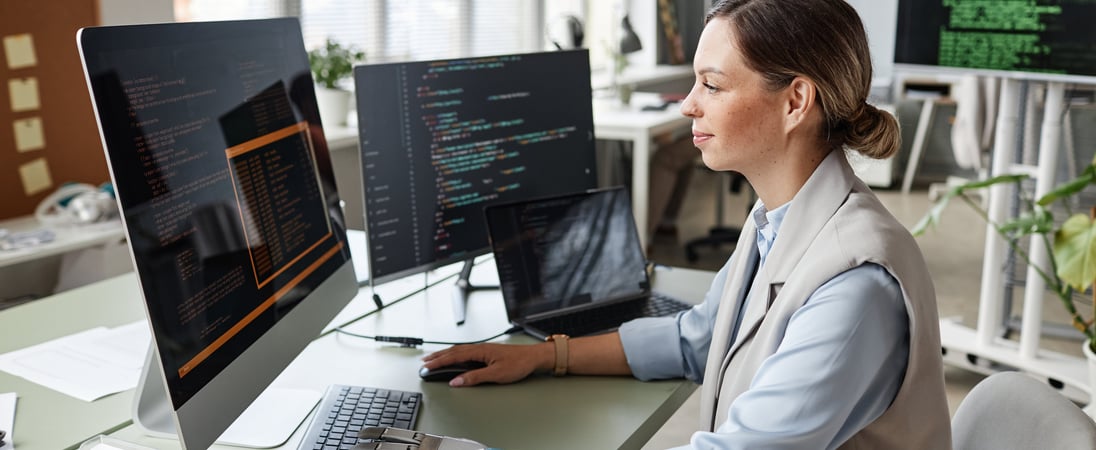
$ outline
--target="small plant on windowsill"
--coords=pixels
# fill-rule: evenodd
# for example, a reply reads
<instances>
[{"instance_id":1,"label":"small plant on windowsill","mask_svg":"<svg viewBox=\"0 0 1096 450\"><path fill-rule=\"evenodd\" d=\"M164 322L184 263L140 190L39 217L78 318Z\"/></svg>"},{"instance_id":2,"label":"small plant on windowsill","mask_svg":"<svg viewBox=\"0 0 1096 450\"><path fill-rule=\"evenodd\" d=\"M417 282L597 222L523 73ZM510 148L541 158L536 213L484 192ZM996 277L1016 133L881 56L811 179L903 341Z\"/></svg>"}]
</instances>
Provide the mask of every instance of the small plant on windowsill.
<instances>
[{"instance_id":1,"label":"small plant on windowsill","mask_svg":"<svg viewBox=\"0 0 1096 450\"><path fill-rule=\"evenodd\" d=\"M1059 185L1040 198L1034 199L1027 195L1021 195L1021 200L1025 205L1024 213L1003 223L994 223L979 203L971 199L967 193L999 184L1012 184L1022 193L1020 185L1029 175L1003 175L954 187L935 202L930 210L913 229L912 233L917 236L939 223L941 213L952 198L959 198L975 210L1008 244L1015 254L1031 267L1060 301L1069 315L1072 326L1085 335L1086 341L1084 345L1091 369L1096 353L1096 301L1091 312L1084 313L1079 310L1073 296L1075 292L1084 292L1091 287L1096 276L1096 204L1086 213L1072 213L1070 205L1075 203L1083 189L1096 183L1096 158L1078 177ZM1049 269L1033 265L1028 252L1017 244L1021 238L1036 236L1049 256ZM1058 226L1051 209L1055 204L1063 206L1070 216Z\"/></svg>"},{"instance_id":2,"label":"small plant on windowsill","mask_svg":"<svg viewBox=\"0 0 1096 450\"><path fill-rule=\"evenodd\" d=\"M365 61L365 53L351 46L345 46L329 37L322 47L309 51L308 56L311 69L316 84L328 89L339 89L341 83L352 75L353 64Z\"/></svg>"},{"instance_id":3,"label":"small plant on windowsill","mask_svg":"<svg viewBox=\"0 0 1096 450\"><path fill-rule=\"evenodd\" d=\"M332 39L328 38L323 46L308 52L309 62L314 81L318 87L316 91L317 102L323 120L338 125L345 125L350 103L350 91L340 88L352 76L354 64L365 61L365 53L351 46L345 46Z\"/></svg>"}]
</instances>

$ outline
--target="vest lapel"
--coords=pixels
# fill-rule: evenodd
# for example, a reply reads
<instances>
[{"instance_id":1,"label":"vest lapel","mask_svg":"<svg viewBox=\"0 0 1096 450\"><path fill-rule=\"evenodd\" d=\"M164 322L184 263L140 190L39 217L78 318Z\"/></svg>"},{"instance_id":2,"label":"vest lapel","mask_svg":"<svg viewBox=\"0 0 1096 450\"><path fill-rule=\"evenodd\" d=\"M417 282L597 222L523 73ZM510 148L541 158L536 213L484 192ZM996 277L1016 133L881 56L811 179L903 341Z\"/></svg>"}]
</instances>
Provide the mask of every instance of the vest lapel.
<instances>
[{"instance_id":1,"label":"vest lapel","mask_svg":"<svg viewBox=\"0 0 1096 450\"><path fill-rule=\"evenodd\" d=\"M702 430L713 430L715 405L720 383L720 371L722 359L732 341L730 335L747 290L750 277L759 261L758 250L756 244L756 229L752 220L746 219L735 248L734 261L729 269L727 279L722 291L719 308L713 327L713 334L705 369L705 381L702 385L700 424Z\"/></svg>"}]
</instances>

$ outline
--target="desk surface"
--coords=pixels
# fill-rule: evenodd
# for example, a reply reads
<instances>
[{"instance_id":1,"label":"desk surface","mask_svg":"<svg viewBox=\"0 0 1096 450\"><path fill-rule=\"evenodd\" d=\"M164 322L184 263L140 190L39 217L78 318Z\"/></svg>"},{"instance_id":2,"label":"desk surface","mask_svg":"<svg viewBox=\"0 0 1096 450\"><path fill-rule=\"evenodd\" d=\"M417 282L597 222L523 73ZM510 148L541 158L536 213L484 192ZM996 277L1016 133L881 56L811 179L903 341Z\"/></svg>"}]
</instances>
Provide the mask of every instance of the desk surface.
<instances>
[{"instance_id":1,"label":"desk surface","mask_svg":"<svg viewBox=\"0 0 1096 450\"><path fill-rule=\"evenodd\" d=\"M455 389L441 383L424 383L416 375L422 355L445 346L429 345L422 349L407 349L332 333L315 340L276 381L274 385L321 390L331 383L363 385L424 392L424 402L416 428L433 433L467 437L503 448L639 448L696 388L688 381L641 382L627 377L533 377L518 384ZM116 437L154 448L178 448L177 441L145 437L129 423L132 390L87 403L77 400L0 371L0 392L19 392L15 434L17 448L22 450L70 448L99 433L112 433ZM128 274L0 312L0 324L6 337L0 344L0 351L9 351L100 325L115 326L144 317L134 274ZM471 340L489 336L508 328L498 291L474 292L468 304L468 323L460 327L453 325L448 282L398 302L347 327L354 332L421 336L436 340ZM700 300L714 273L683 269L656 271L655 288L687 299ZM525 335L513 335L500 341L520 344L535 342ZM366 288L350 305L371 301ZM285 448L294 448L303 431L299 428ZM494 268L487 264L476 270Z\"/></svg>"},{"instance_id":2,"label":"desk surface","mask_svg":"<svg viewBox=\"0 0 1096 450\"><path fill-rule=\"evenodd\" d=\"M62 254L71 251L124 240L124 233L120 221L116 220L108 222L78 226L58 226L44 227L32 216L28 216L0 221L0 228L15 233L47 228L55 233L55 237L53 241L32 247L13 250L0 250L0 267L3 267Z\"/></svg>"}]
</instances>

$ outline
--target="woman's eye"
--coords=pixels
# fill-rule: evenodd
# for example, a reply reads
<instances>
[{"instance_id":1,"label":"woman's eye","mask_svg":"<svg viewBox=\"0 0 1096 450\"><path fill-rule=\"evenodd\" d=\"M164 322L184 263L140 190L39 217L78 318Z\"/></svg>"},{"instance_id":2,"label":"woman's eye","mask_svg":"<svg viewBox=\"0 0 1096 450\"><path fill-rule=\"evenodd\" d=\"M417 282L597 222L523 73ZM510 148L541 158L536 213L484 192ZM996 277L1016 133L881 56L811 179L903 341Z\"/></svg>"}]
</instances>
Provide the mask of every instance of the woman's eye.
<instances>
[{"instance_id":1,"label":"woman's eye","mask_svg":"<svg viewBox=\"0 0 1096 450\"><path fill-rule=\"evenodd\" d=\"M710 93L714 93L718 91L718 88L710 84L706 83L702 83L702 84L706 90Z\"/></svg>"}]
</instances>

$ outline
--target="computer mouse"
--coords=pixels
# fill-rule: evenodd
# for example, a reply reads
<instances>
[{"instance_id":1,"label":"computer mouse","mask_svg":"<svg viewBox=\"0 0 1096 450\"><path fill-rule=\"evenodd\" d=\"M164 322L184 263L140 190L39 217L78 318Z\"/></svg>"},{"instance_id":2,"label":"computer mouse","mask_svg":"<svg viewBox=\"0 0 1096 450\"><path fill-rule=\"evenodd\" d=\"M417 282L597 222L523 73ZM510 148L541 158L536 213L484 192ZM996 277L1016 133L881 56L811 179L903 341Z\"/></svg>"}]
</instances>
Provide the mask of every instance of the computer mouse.
<instances>
[{"instance_id":1,"label":"computer mouse","mask_svg":"<svg viewBox=\"0 0 1096 450\"><path fill-rule=\"evenodd\" d=\"M487 364L479 361L465 361L459 363L435 368L431 370L424 367L420 368L419 375L424 381L442 381L446 382L465 372L486 367Z\"/></svg>"}]
</instances>

